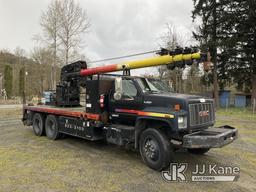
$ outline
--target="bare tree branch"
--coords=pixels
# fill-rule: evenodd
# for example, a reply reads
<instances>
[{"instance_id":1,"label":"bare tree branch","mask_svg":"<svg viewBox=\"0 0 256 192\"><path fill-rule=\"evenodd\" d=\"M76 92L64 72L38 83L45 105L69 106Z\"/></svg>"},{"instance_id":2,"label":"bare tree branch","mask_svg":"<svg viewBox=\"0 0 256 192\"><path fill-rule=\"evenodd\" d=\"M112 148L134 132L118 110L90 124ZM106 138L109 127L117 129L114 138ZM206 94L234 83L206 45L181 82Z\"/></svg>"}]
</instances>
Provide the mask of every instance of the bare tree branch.
<instances>
[{"instance_id":1,"label":"bare tree branch","mask_svg":"<svg viewBox=\"0 0 256 192\"><path fill-rule=\"evenodd\" d=\"M79 4L77 4L72 0L62 0L60 4L59 14L60 16L60 31L58 32L58 36L61 40L63 44L62 47L64 51L65 59L65 63L67 64L72 57L77 51L77 50L82 43L82 39L81 35L85 33L88 29L90 26L89 20L86 15L85 11L81 8Z\"/></svg>"}]
</instances>

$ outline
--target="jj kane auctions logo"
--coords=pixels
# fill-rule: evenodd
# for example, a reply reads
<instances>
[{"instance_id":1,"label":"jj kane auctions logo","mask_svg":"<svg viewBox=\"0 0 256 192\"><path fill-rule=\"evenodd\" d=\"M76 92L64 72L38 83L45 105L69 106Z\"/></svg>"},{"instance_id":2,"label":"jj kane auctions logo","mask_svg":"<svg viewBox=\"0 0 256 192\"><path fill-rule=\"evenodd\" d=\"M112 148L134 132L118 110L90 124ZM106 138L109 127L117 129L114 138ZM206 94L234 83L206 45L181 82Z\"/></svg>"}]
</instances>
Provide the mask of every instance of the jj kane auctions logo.
<instances>
[{"instance_id":1,"label":"jj kane auctions logo","mask_svg":"<svg viewBox=\"0 0 256 192\"><path fill-rule=\"evenodd\" d=\"M161 175L164 180L168 182L185 182L190 181L203 182L207 182L228 181L237 181L239 177L240 169L239 167L225 166L219 166L216 164L211 165L201 164L203 165L196 164L192 170L188 170L188 163L171 163L170 166L170 170L168 171L162 171ZM188 175L192 175L190 177L186 176Z\"/></svg>"}]
</instances>

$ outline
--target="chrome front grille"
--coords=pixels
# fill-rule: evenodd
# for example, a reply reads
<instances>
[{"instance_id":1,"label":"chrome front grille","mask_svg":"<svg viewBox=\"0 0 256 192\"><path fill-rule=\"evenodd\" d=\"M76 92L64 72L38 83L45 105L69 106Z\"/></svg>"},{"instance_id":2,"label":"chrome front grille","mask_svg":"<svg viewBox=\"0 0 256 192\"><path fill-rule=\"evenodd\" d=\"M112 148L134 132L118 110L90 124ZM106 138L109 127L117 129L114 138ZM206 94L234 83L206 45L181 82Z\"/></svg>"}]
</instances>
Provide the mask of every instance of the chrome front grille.
<instances>
[{"instance_id":1,"label":"chrome front grille","mask_svg":"<svg viewBox=\"0 0 256 192\"><path fill-rule=\"evenodd\" d=\"M197 103L193 104L189 104L189 117L190 126L196 126L203 125L211 123L215 120L214 108L213 103Z\"/></svg>"}]
</instances>

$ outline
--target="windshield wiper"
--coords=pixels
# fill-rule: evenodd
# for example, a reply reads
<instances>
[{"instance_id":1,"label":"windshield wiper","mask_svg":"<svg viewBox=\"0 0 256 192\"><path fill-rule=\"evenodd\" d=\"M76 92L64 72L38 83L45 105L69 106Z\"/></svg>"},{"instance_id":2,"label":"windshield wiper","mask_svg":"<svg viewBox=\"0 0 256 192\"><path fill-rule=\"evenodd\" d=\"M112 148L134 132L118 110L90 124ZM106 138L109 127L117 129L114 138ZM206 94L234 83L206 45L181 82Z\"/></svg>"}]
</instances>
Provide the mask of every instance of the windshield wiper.
<instances>
[{"instance_id":1,"label":"windshield wiper","mask_svg":"<svg viewBox=\"0 0 256 192\"><path fill-rule=\"evenodd\" d=\"M146 92L151 93L159 93L161 91L153 90L145 90Z\"/></svg>"}]
</instances>

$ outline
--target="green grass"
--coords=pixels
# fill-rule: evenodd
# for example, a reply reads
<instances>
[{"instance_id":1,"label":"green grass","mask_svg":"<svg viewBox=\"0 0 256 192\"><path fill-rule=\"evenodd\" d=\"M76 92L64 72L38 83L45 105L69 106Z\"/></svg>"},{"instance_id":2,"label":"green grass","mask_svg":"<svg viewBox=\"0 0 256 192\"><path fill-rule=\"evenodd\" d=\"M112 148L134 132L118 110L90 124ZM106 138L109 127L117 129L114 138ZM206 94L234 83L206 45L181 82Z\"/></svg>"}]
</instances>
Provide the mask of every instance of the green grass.
<instances>
[{"instance_id":1,"label":"green grass","mask_svg":"<svg viewBox=\"0 0 256 192\"><path fill-rule=\"evenodd\" d=\"M22 114L22 108L16 108L14 109L0 109L0 120L6 118L21 118Z\"/></svg>"},{"instance_id":2,"label":"green grass","mask_svg":"<svg viewBox=\"0 0 256 192\"><path fill-rule=\"evenodd\" d=\"M226 115L231 116L244 118L250 120L256 120L256 109L254 115L253 112L251 108L226 108L228 109L222 108L218 108L217 111L217 115L223 115L221 116Z\"/></svg>"}]
</instances>

